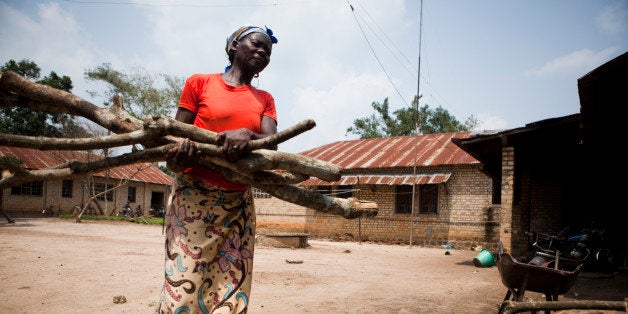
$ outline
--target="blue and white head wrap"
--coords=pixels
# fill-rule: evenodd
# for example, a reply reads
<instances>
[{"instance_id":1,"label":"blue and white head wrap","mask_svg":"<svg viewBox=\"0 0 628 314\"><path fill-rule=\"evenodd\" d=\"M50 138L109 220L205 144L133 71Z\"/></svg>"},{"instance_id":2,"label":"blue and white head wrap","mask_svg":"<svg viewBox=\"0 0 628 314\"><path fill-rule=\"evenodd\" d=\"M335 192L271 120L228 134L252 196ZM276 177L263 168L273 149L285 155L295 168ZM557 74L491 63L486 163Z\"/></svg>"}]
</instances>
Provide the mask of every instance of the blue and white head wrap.
<instances>
[{"instance_id":1,"label":"blue and white head wrap","mask_svg":"<svg viewBox=\"0 0 628 314\"><path fill-rule=\"evenodd\" d=\"M273 34L272 30L265 26L264 28L256 26L247 25L241 27L230 35L226 41L226 45L225 50L228 54L230 44L234 41L238 41L247 35L253 33L260 33L266 35L271 41L274 44L278 43L277 38Z\"/></svg>"}]
</instances>

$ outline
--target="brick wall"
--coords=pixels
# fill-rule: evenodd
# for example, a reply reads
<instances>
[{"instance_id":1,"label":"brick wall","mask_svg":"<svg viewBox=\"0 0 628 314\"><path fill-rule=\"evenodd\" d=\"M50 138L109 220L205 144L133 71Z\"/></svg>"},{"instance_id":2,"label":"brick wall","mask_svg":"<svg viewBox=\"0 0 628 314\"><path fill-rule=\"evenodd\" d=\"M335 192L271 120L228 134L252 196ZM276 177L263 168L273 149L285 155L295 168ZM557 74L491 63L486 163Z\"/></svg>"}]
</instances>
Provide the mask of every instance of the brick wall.
<instances>
[{"instance_id":1,"label":"brick wall","mask_svg":"<svg viewBox=\"0 0 628 314\"><path fill-rule=\"evenodd\" d=\"M7 188L2 191L2 208L9 216L16 217L41 217L43 209L51 205L57 213L60 209L63 213L71 213L75 205L85 203L88 199L87 194L83 189L82 180L74 180L72 188L72 198L61 197L61 191L62 181L45 181L43 184L43 196L11 195L11 188ZM102 208L108 215L116 208L121 209L126 202L128 195L128 185L136 186L136 202L132 204L133 210L139 203L146 212L150 207L150 198L153 191L160 192L165 192L165 186L161 185L139 182L129 182L128 184L113 191L113 202L98 201ZM108 184L118 185L118 180L110 180ZM105 183L104 179L97 182Z\"/></svg>"},{"instance_id":2,"label":"brick wall","mask_svg":"<svg viewBox=\"0 0 628 314\"><path fill-rule=\"evenodd\" d=\"M539 169L526 163L525 158L519 156L525 152L517 151L511 147L504 147L502 157L502 181L502 204L505 214L502 220L504 224L509 222L510 228L503 228L502 239L506 248L515 256L526 256L528 252L528 231L550 234L556 234L560 231L561 221L562 198L564 194L560 180L553 176L551 171ZM515 199L515 184L519 185L519 197ZM515 168L519 169L516 184L515 181Z\"/></svg>"},{"instance_id":3,"label":"brick wall","mask_svg":"<svg viewBox=\"0 0 628 314\"><path fill-rule=\"evenodd\" d=\"M421 169L420 173L439 172L452 172L451 178L445 183L439 184L439 207L438 214L415 214L412 220L410 214L394 214L395 194L395 186L383 185L355 185L354 198L378 202L379 212L376 217L355 219L351 220L336 216L322 213L273 198L255 198L258 233L287 232L307 232L313 237L327 237L366 241L378 241L406 243L413 243L421 245L440 245L448 243L467 248L478 245L494 247L498 240L500 207L491 206L492 184L490 178L481 172L477 166L464 166L436 167ZM396 173L407 173L412 169L397 169Z\"/></svg>"},{"instance_id":4,"label":"brick wall","mask_svg":"<svg viewBox=\"0 0 628 314\"><path fill-rule=\"evenodd\" d=\"M513 215L514 180L515 170L514 147L502 147L502 173L501 200L500 233L499 237L503 244L505 250L517 255L518 253L513 251L513 246L512 233L514 228L519 232L521 232L518 221L518 215Z\"/></svg>"},{"instance_id":5,"label":"brick wall","mask_svg":"<svg viewBox=\"0 0 628 314\"><path fill-rule=\"evenodd\" d=\"M306 218L307 214L305 208L297 205L282 201L276 198L272 198L255 198L254 202L256 210L256 226L258 234L268 233L291 232L301 233L305 231Z\"/></svg>"},{"instance_id":6,"label":"brick wall","mask_svg":"<svg viewBox=\"0 0 628 314\"><path fill-rule=\"evenodd\" d=\"M530 216L533 217L530 224L530 230L550 234L556 234L560 231L561 223L560 210L562 207L561 199L563 194L562 192L561 185L555 181L551 182L545 182L537 180L530 186Z\"/></svg>"}]
</instances>

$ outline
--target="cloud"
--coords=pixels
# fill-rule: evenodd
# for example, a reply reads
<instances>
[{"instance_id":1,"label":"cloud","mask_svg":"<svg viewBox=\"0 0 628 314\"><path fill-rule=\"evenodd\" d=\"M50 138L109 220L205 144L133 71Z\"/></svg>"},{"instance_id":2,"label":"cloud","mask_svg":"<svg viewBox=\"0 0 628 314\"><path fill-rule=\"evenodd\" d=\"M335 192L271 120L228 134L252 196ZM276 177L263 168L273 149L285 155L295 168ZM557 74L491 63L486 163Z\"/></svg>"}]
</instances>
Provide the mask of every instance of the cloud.
<instances>
[{"instance_id":1,"label":"cloud","mask_svg":"<svg viewBox=\"0 0 628 314\"><path fill-rule=\"evenodd\" d=\"M91 44L89 35L82 31L74 17L60 8L57 3L38 4L36 17L32 18L22 12L0 3L0 45L2 53L2 62L6 62L12 59L16 61L27 59L36 63L42 70L42 76L48 75L50 71L54 71L59 75L67 75L73 80L73 93L85 97L86 84L81 78L85 69L85 65L94 63L96 48Z\"/></svg>"},{"instance_id":2,"label":"cloud","mask_svg":"<svg viewBox=\"0 0 628 314\"><path fill-rule=\"evenodd\" d=\"M283 120L298 122L307 119L313 119L317 124L315 128L281 145L281 151L296 152L333 142L355 138L355 136L346 135L346 129L353 124L354 119L370 115L374 111L370 105L374 101L382 102L387 94L390 94L390 86L384 75L349 75L328 89L322 89L302 88L294 90L295 105L288 110L283 110ZM289 125L283 125L284 129ZM280 124L282 118L280 114Z\"/></svg>"},{"instance_id":3,"label":"cloud","mask_svg":"<svg viewBox=\"0 0 628 314\"><path fill-rule=\"evenodd\" d=\"M508 128L508 124L506 120L502 117L498 116L494 116L486 113L481 113L483 114L479 114L477 118L480 122L474 131L495 130L502 130Z\"/></svg>"},{"instance_id":4,"label":"cloud","mask_svg":"<svg viewBox=\"0 0 628 314\"><path fill-rule=\"evenodd\" d=\"M567 55L556 58L547 62L542 66L530 69L525 72L525 75L529 77L548 77L565 76L576 77L588 72L611 59L614 54L618 51L618 47L610 47L597 52L587 49L578 50Z\"/></svg>"},{"instance_id":5,"label":"cloud","mask_svg":"<svg viewBox=\"0 0 628 314\"><path fill-rule=\"evenodd\" d=\"M612 35L620 35L625 32L626 28L626 22L628 19L628 14L625 6L625 2L619 2L606 6L602 11L596 18L595 20L599 28L605 33Z\"/></svg>"}]
</instances>

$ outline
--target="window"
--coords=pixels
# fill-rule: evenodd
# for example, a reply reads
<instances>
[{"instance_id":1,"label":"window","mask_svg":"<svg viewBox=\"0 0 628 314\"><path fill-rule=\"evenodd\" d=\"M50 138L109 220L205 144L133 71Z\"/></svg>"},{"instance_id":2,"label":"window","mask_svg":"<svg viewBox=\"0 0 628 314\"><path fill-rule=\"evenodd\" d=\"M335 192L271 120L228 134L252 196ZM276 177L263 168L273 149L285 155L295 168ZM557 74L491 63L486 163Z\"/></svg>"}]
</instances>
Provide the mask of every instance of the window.
<instances>
[{"instance_id":1,"label":"window","mask_svg":"<svg viewBox=\"0 0 628 314\"><path fill-rule=\"evenodd\" d=\"M418 214L436 214L438 211L438 185L435 184L416 185L418 201ZM402 214L412 214L412 185L399 185L395 187L395 213Z\"/></svg>"},{"instance_id":2,"label":"window","mask_svg":"<svg viewBox=\"0 0 628 314\"><path fill-rule=\"evenodd\" d=\"M255 198L270 198L273 197L269 194L257 188L253 188L252 191L254 199Z\"/></svg>"},{"instance_id":3,"label":"window","mask_svg":"<svg viewBox=\"0 0 628 314\"><path fill-rule=\"evenodd\" d=\"M11 194L14 195L40 196L43 196L43 182L39 181L40 182L32 182L23 184L19 186L15 186L11 188Z\"/></svg>"},{"instance_id":4,"label":"window","mask_svg":"<svg viewBox=\"0 0 628 314\"><path fill-rule=\"evenodd\" d=\"M426 184L424 185L419 185L419 213L424 214L434 214L438 212L438 184Z\"/></svg>"},{"instance_id":5,"label":"window","mask_svg":"<svg viewBox=\"0 0 628 314\"><path fill-rule=\"evenodd\" d=\"M395 213L402 214L410 214L412 211L412 185L396 185L395 188Z\"/></svg>"},{"instance_id":6,"label":"window","mask_svg":"<svg viewBox=\"0 0 628 314\"><path fill-rule=\"evenodd\" d=\"M492 179L492 204L501 204L501 179Z\"/></svg>"},{"instance_id":7,"label":"window","mask_svg":"<svg viewBox=\"0 0 628 314\"><path fill-rule=\"evenodd\" d=\"M335 195L333 196L340 198L348 198L353 196L353 186L351 185L339 185L335 187Z\"/></svg>"},{"instance_id":8,"label":"window","mask_svg":"<svg viewBox=\"0 0 628 314\"><path fill-rule=\"evenodd\" d=\"M332 193L332 189L331 185L320 185L322 186L317 186L317 190L319 194L325 195L327 196L331 196Z\"/></svg>"},{"instance_id":9,"label":"window","mask_svg":"<svg viewBox=\"0 0 628 314\"><path fill-rule=\"evenodd\" d=\"M97 200L105 201L113 201L113 190L110 189L114 188L112 184L96 183L94 186L94 191L97 196ZM102 193L106 190L110 190L108 192L104 193Z\"/></svg>"},{"instance_id":10,"label":"window","mask_svg":"<svg viewBox=\"0 0 628 314\"><path fill-rule=\"evenodd\" d=\"M61 192L61 196L64 198L72 198L73 186L73 181L71 180L63 180L62 183Z\"/></svg>"},{"instance_id":11,"label":"window","mask_svg":"<svg viewBox=\"0 0 628 314\"><path fill-rule=\"evenodd\" d=\"M132 203L134 203L136 200L136 187L129 186L128 189L128 195L127 200Z\"/></svg>"}]
</instances>

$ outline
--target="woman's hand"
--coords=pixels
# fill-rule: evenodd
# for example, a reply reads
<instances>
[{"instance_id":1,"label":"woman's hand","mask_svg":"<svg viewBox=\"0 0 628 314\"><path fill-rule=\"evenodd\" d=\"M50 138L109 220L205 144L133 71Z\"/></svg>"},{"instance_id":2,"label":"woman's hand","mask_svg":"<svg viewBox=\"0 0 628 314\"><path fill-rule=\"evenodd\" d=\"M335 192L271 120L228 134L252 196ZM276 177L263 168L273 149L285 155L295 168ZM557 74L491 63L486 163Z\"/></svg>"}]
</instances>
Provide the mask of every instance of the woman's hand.
<instances>
[{"instance_id":1,"label":"woman's hand","mask_svg":"<svg viewBox=\"0 0 628 314\"><path fill-rule=\"evenodd\" d=\"M201 153L196 147L195 143L189 139L185 139L179 143L180 144L167 151L166 156L167 168L173 172L181 172L186 168L197 163Z\"/></svg>"},{"instance_id":2,"label":"woman's hand","mask_svg":"<svg viewBox=\"0 0 628 314\"><path fill-rule=\"evenodd\" d=\"M255 133L251 130L244 128L233 130L228 130L217 134L218 140L223 142L222 151L226 159L231 162L235 162L248 153L249 140L251 140Z\"/></svg>"}]
</instances>

